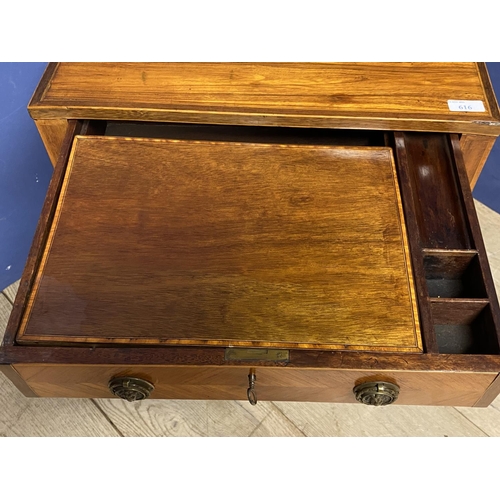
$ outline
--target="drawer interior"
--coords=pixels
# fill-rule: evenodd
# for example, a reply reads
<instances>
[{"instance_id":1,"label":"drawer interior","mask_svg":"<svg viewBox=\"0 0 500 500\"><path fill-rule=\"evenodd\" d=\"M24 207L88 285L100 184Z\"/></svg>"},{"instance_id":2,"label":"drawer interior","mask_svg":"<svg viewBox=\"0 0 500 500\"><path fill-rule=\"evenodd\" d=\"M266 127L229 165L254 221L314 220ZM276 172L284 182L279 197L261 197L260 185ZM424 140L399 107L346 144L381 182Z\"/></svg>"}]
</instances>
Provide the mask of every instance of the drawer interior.
<instances>
[{"instance_id":1,"label":"drawer interior","mask_svg":"<svg viewBox=\"0 0 500 500\"><path fill-rule=\"evenodd\" d=\"M15 342L22 344L91 344L235 346L307 349L425 352L440 354L499 354L498 305L469 189L450 137L445 134L397 133L390 135L375 131L357 131L120 122L90 122L84 137L76 137L50 230L50 234ZM103 290L101 296L91 297L90 290Z\"/></svg>"},{"instance_id":2,"label":"drawer interior","mask_svg":"<svg viewBox=\"0 0 500 500\"><path fill-rule=\"evenodd\" d=\"M386 146L384 132L368 130L361 131L357 130L304 128L222 125L217 125L174 123L159 123L111 121L98 123L99 133L106 136L148 138L183 140L236 142L274 144L309 145L353 146L366 146L381 147Z\"/></svg>"},{"instance_id":3,"label":"drawer interior","mask_svg":"<svg viewBox=\"0 0 500 500\"><path fill-rule=\"evenodd\" d=\"M489 354L498 352L498 343L494 334L494 327L490 305L478 304L477 311L467 316L457 316L452 320L445 321L446 318L442 318L435 317L435 324L434 328L440 353L445 354ZM453 311L452 306L447 311Z\"/></svg>"},{"instance_id":4,"label":"drawer interior","mask_svg":"<svg viewBox=\"0 0 500 500\"><path fill-rule=\"evenodd\" d=\"M486 292L483 281L479 279L481 275L481 271L477 252L473 251L468 252L458 251L434 251L431 249L423 249L425 274L428 292L430 297L442 298L486 298Z\"/></svg>"},{"instance_id":5,"label":"drawer interior","mask_svg":"<svg viewBox=\"0 0 500 500\"><path fill-rule=\"evenodd\" d=\"M265 140L262 130L228 130L229 142L223 132L204 127L188 128L191 139L179 138L179 127L162 127L168 138L131 136L131 130L122 131L124 135L76 135L44 252L16 342L24 344L90 344L239 346L422 352L422 346L415 290L403 210L392 149L386 146L347 144L354 133L332 134L328 144L328 137L288 130L270 132L275 142ZM357 142L376 140L377 133L357 137Z\"/></svg>"},{"instance_id":6,"label":"drawer interior","mask_svg":"<svg viewBox=\"0 0 500 500\"><path fill-rule=\"evenodd\" d=\"M420 288L421 315L426 315L422 328L427 342L426 351L444 354L499 354L498 325L498 304L469 187L464 178L464 170L448 136L435 134L399 133L398 157L400 165L407 177L406 192L409 209L414 215L413 231L418 237L413 239L413 254L416 273L423 278L416 283Z\"/></svg>"}]
</instances>

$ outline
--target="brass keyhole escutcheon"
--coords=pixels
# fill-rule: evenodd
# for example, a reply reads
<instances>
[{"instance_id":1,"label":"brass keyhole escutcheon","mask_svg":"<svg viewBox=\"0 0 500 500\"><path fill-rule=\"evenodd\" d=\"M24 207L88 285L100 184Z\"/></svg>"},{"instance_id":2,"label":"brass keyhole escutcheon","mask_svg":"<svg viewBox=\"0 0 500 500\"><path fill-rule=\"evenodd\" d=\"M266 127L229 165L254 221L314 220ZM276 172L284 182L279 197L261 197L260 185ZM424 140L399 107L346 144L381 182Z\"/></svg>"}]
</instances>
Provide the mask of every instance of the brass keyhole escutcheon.
<instances>
[{"instance_id":1,"label":"brass keyhole escutcheon","mask_svg":"<svg viewBox=\"0 0 500 500\"><path fill-rule=\"evenodd\" d=\"M389 382L379 381L374 382L369 382L357 385L353 390L357 401L367 405L376 406L385 406L393 403L398 397L400 389L397 385Z\"/></svg>"},{"instance_id":2,"label":"brass keyhole escutcheon","mask_svg":"<svg viewBox=\"0 0 500 500\"><path fill-rule=\"evenodd\" d=\"M148 398L154 389L154 385L146 380L134 377L116 377L111 379L108 386L113 395L117 396L129 402L138 401Z\"/></svg>"},{"instance_id":3,"label":"brass keyhole escutcheon","mask_svg":"<svg viewBox=\"0 0 500 500\"><path fill-rule=\"evenodd\" d=\"M252 371L248 376L249 382L249 386L247 390L247 398L251 405L256 405L257 403L257 396L255 387L256 381L256 376L255 372Z\"/></svg>"}]
</instances>

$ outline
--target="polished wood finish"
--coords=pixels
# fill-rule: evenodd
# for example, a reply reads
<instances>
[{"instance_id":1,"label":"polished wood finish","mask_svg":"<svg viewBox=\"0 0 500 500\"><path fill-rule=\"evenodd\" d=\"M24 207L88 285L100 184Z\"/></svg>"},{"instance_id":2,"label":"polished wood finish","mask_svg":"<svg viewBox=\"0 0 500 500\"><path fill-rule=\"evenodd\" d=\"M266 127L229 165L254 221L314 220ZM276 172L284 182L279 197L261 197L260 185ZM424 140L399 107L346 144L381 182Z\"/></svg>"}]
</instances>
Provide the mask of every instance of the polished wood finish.
<instances>
[{"instance_id":1,"label":"polished wood finish","mask_svg":"<svg viewBox=\"0 0 500 500\"><path fill-rule=\"evenodd\" d=\"M490 105L492 110L494 110L492 114L498 119L500 117L500 113L496 96L489 75L486 64L482 62L477 63L477 68L480 76L483 89L486 99Z\"/></svg>"},{"instance_id":2,"label":"polished wood finish","mask_svg":"<svg viewBox=\"0 0 500 500\"><path fill-rule=\"evenodd\" d=\"M34 103L38 103L42 101L46 93L50 87L52 79L60 63L50 62L47 66L37 87L34 93L30 102L30 105Z\"/></svg>"},{"instance_id":3,"label":"polished wood finish","mask_svg":"<svg viewBox=\"0 0 500 500\"><path fill-rule=\"evenodd\" d=\"M473 189L484 166L497 137L473 135L467 135L463 135L460 139L460 147L462 151L468 179L471 189Z\"/></svg>"},{"instance_id":4,"label":"polished wood finish","mask_svg":"<svg viewBox=\"0 0 500 500\"><path fill-rule=\"evenodd\" d=\"M458 142L458 137L433 134L395 133L395 142L402 173L408 172L408 183L402 182L402 193L412 205L407 211L416 213L415 221L420 238L418 243L411 237L410 245L415 265L415 258L423 259L423 270L426 286L420 289L421 316L429 305L431 325L422 318L423 339L434 336L437 344L437 352L444 354L499 354L498 303L492 283L473 202ZM416 278L417 288L422 286L420 262L416 261ZM408 197L409 189L413 194Z\"/></svg>"},{"instance_id":5,"label":"polished wood finish","mask_svg":"<svg viewBox=\"0 0 500 500\"><path fill-rule=\"evenodd\" d=\"M478 402L498 373L435 373L400 371L366 370L328 370L257 367L255 371L257 378L256 389L258 399L262 401L303 401L356 403L353 393L354 386L364 382L380 380L396 383L400 388L400 396L395 404L471 406ZM79 365L47 365L19 364L14 367L40 397L68 397L101 398L111 397L108 387L109 380L117 376L134 376L144 379L156 385L151 397L155 399L192 399L245 400L248 383L249 367L181 367Z\"/></svg>"},{"instance_id":6,"label":"polished wood finish","mask_svg":"<svg viewBox=\"0 0 500 500\"><path fill-rule=\"evenodd\" d=\"M18 342L64 342L220 345L422 351L404 222L392 155L389 148L324 147L152 140L77 136L39 273L17 338ZM143 300L137 301L138 289Z\"/></svg>"},{"instance_id":7,"label":"polished wood finish","mask_svg":"<svg viewBox=\"0 0 500 500\"><path fill-rule=\"evenodd\" d=\"M55 167L61 150L68 126L68 121L65 119L40 119L35 121L38 130L48 154L53 166Z\"/></svg>"},{"instance_id":8,"label":"polished wood finish","mask_svg":"<svg viewBox=\"0 0 500 500\"><path fill-rule=\"evenodd\" d=\"M407 151L409 172L412 177L413 199L419 201L415 206L422 247L442 249L472 249L466 219L466 215L463 210L459 189L446 135L432 134L404 133L404 145Z\"/></svg>"},{"instance_id":9,"label":"polished wood finish","mask_svg":"<svg viewBox=\"0 0 500 500\"><path fill-rule=\"evenodd\" d=\"M430 301L433 320L435 324L470 324L484 309L490 302L485 299L472 299L450 298L431 298Z\"/></svg>"},{"instance_id":10,"label":"polished wood finish","mask_svg":"<svg viewBox=\"0 0 500 500\"><path fill-rule=\"evenodd\" d=\"M480 276L480 280L484 286L486 294L490 301L491 315L491 328L494 333L495 340L492 339L492 344L497 351L500 347L500 309L498 299L490 269L475 207L467 176L461 149L460 148L459 139L457 135L451 135L449 138L450 144L453 154L462 201L468 216L469 229L475 247L478 252L478 257Z\"/></svg>"},{"instance_id":11,"label":"polished wood finish","mask_svg":"<svg viewBox=\"0 0 500 500\"><path fill-rule=\"evenodd\" d=\"M386 130L410 130L463 133L496 136L500 135L500 116L484 64L478 63L189 63L61 63L50 66L28 109L33 119L71 118L276 126ZM486 112L451 112L447 106L450 99L482 100Z\"/></svg>"},{"instance_id":12,"label":"polished wood finish","mask_svg":"<svg viewBox=\"0 0 500 500\"><path fill-rule=\"evenodd\" d=\"M430 278L434 277L449 278L454 278L464 274L472 262L477 259L477 250L461 250L433 249L423 248L422 252L424 260L424 266L426 277Z\"/></svg>"},{"instance_id":13,"label":"polished wood finish","mask_svg":"<svg viewBox=\"0 0 500 500\"><path fill-rule=\"evenodd\" d=\"M196 366L212 365L217 366L249 366L249 362L237 361L227 361L225 357L225 348L217 347L178 347L174 346L160 347L129 347L87 346L83 345L63 347L43 346L6 346L0 350L0 364L34 363L67 364L114 364ZM291 368L334 369L350 369L431 371L496 372L500 372L500 356L493 354L480 355L474 354L427 354L354 351L325 351L308 349L290 350L290 362L262 361L252 361L251 366L286 366Z\"/></svg>"},{"instance_id":14,"label":"polished wood finish","mask_svg":"<svg viewBox=\"0 0 500 500\"><path fill-rule=\"evenodd\" d=\"M134 348L126 347L118 349L105 347L99 348L31 347L14 347L2 350L0 361L13 363L25 361L34 362L60 362L107 363L126 364L141 362L148 364L167 364L175 362L177 366L201 365L215 363L221 366L225 366L224 350L215 348L206 349L186 348ZM291 351L291 361L288 368L310 367L316 370L331 368L335 370L349 368L353 369L392 370L397 369L413 371L419 370L436 372L440 370L453 371L498 373L499 365L498 356L484 355L427 355L381 354L316 351L308 353L307 351ZM423 255L436 255L448 261L452 267L457 267L454 272L463 270L464 266L460 259L465 255L466 260L477 256L477 250L460 250L460 257L457 257L457 251L423 248L420 253L423 260ZM404 196L404 182L400 179ZM260 362L257 366L266 365ZM398 172L401 177L402 170Z\"/></svg>"},{"instance_id":15,"label":"polished wood finish","mask_svg":"<svg viewBox=\"0 0 500 500\"><path fill-rule=\"evenodd\" d=\"M417 294L421 330L425 353L438 353L438 348L433 329L433 323L427 291L420 236L420 226L422 219L417 220L417 213L420 213L418 194L413 184L415 177L410 169L404 134L396 132L393 137L388 134L387 141L389 145L393 144L395 152L398 174L406 223L408 230L408 239Z\"/></svg>"},{"instance_id":16,"label":"polished wood finish","mask_svg":"<svg viewBox=\"0 0 500 500\"><path fill-rule=\"evenodd\" d=\"M443 256L436 253L430 254L428 253L424 254L424 266L428 292L430 297L455 298L469 298L478 299L487 297L486 290L482 278L481 268L478 256L469 254L461 255L461 252L454 252L458 255Z\"/></svg>"},{"instance_id":17,"label":"polished wood finish","mask_svg":"<svg viewBox=\"0 0 500 500\"><path fill-rule=\"evenodd\" d=\"M4 345L8 346L14 344L15 338L19 330L21 319L32 290L33 284L49 233L52 221L56 208L56 204L63 181L66 168L75 134L79 133L82 127L82 123L71 119L68 123L66 135L61 149L54 173L51 179L38 224L20 283L18 291L5 333L4 340Z\"/></svg>"},{"instance_id":18,"label":"polished wood finish","mask_svg":"<svg viewBox=\"0 0 500 500\"><path fill-rule=\"evenodd\" d=\"M494 401L500 392L500 375L498 375L491 384L480 399L474 404L474 407L482 407L486 408Z\"/></svg>"},{"instance_id":19,"label":"polished wood finish","mask_svg":"<svg viewBox=\"0 0 500 500\"><path fill-rule=\"evenodd\" d=\"M141 376L157 384L159 398L245 399L249 370L256 370L259 400L354 402L353 385L381 379L400 385L404 392L397 404L486 406L500 391L499 311L470 189L500 128L500 115L484 64L205 64L97 64L89 65L51 64L30 104L31 115L56 130L55 120L87 118L83 123L72 123L66 137L39 230L0 354L0 365L10 365L7 376L27 381L39 396L108 397L107 384L113 375ZM344 296L369 306L362 276L376 278L394 260L396 241L411 281L409 297L420 326L424 352L384 351L374 340L388 341L381 330L369 339L372 347L353 344L362 337L361 329L344 343L332 344L325 310L334 294L325 289L341 276L356 281ZM278 302L268 311L260 300L249 301L250 308L207 308L206 292L251 280L252 286L242 290L255 298L274 285L285 295L290 328L274 329L283 310ZM271 346L276 339L290 351L284 360L239 360L226 358L226 345ZM369 239L338 252L322 248L341 234L332 221L347 228L347 236L361 226ZM447 99L479 99L486 103L486 113L458 113L447 110ZM401 281L379 279L379 309L387 308L389 289L401 306ZM161 303L162 291L172 291L167 307L186 319L175 322L176 338ZM150 153L160 144L191 145L182 155ZM228 224L216 227L218 246L201 243L213 218ZM357 152L356 161L342 171L335 157L339 150ZM210 164L200 152L215 145L227 148ZM278 169L274 160L254 153L263 150L288 156ZM301 310L321 326L318 330L292 316ZM201 281L198 272L188 284L182 271L201 271L209 278ZM73 136L78 133L76 152L65 171ZM236 286L217 296L230 305ZM156 308L167 327L153 329ZM203 314L214 329L201 337ZM320 222L309 231L306 215L313 213ZM364 200L349 207L345 191ZM234 312L247 313L249 321L236 322ZM307 284L311 300L297 301ZM97 331L114 324L115 337ZM120 309L118 294L129 296L127 306ZM64 286L68 291L63 299L53 300ZM160 225L166 215L178 225ZM393 160L372 160L378 155L392 155ZM213 269L221 279L216 283L208 271ZM192 285L197 294L181 294ZM372 151L364 162L359 151ZM322 163L321 152L334 156ZM242 150L252 151L240 162ZM329 259L340 267L322 265ZM70 310L80 299L80 311ZM271 252L263 256L264 241ZM259 276L257 262L266 272Z\"/></svg>"},{"instance_id":20,"label":"polished wood finish","mask_svg":"<svg viewBox=\"0 0 500 500\"><path fill-rule=\"evenodd\" d=\"M0 372L7 376L14 385L24 396L29 397L38 397L29 386L23 378L12 365L0 365Z\"/></svg>"}]
</instances>

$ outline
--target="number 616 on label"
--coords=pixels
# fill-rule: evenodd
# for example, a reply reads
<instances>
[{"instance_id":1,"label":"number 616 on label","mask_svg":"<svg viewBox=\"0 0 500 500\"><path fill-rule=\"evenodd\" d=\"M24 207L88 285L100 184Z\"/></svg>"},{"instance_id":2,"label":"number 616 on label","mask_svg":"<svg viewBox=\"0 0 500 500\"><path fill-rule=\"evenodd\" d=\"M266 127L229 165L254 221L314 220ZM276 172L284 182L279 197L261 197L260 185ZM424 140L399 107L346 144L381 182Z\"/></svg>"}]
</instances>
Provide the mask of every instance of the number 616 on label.
<instances>
[{"instance_id":1,"label":"number 616 on label","mask_svg":"<svg viewBox=\"0 0 500 500\"><path fill-rule=\"evenodd\" d=\"M450 111L467 112L484 112L485 110L484 103L479 100L448 100L448 106Z\"/></svg>"}]
</instances>

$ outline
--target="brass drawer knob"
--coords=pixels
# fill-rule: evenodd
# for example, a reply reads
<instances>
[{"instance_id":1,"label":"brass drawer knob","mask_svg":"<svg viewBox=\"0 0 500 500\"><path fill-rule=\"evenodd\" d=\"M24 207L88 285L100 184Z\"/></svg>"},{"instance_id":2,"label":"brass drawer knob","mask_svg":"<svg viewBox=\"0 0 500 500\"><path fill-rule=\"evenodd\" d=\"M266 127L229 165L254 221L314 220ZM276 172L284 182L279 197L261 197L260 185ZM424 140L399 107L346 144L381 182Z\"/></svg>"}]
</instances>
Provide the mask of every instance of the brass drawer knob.
<instances>
[{"instance_id":1,"label":"brass drawer knob","mask_svg":"<svg viewBox=\"0 0 500 500\"><path fill-rule=\"evenodd\" d=\"M367 405L379 406L383 406L391 404L397 400L400 388L396 385L388 382L379 381L377 382L368 382L355 386L353 390L357 401Z\"/></svg>"},{"instance_id":2,"label":"brass drawer knob","mask_svg":"<svg viewBox=\"0 0 500 500\"><path fill-rule=\"evenodd\" d=\"M154 389L154 385L149 382L139 378L131 377L117 377L110 380L108 386L112 394L130 402L142 400L148 398L151 393Z\"/></svg>"}]
</instances>

